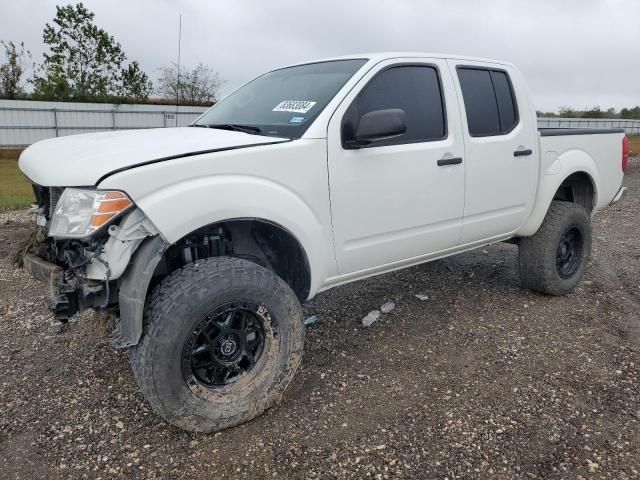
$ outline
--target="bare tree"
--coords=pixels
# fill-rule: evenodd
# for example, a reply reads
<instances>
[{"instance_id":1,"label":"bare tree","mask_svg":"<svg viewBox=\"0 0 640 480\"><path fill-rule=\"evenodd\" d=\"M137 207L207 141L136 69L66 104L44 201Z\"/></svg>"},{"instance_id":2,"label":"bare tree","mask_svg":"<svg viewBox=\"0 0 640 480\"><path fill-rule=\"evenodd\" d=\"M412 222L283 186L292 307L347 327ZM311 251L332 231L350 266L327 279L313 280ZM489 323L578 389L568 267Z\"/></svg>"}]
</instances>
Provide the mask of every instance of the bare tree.
<instances>
[{"instance_id":1,"label":"bare tree","mask_svg":"<svg viewBox=\"0 0 640 480\"><path fill-rule=\"evenodd\" d=\"M28 64L31 58L31 53L24 48L24 42L17 45L11 41L0 41L0 43L4 49L7 62L0 65L0 97L5 98L13 99L24 92L23 87L23 77Z\"/></svg>"},{"instance_id":2,"label":"bare tree","mask_svg":"<svg viewBox=\"0 0 640 480\"><path fill-rule=\"evenodd\" d=\"M170 66L161 67L161 73L158 83L158 94L167 99L177 99L179 104L198 104L214 102L217 100L217 95L220 88L224 82L218 73L211 68L200 63L192 70L181 70L178 78L178 69L177 65L172 63Z\"/></svg>"}]
</instances>

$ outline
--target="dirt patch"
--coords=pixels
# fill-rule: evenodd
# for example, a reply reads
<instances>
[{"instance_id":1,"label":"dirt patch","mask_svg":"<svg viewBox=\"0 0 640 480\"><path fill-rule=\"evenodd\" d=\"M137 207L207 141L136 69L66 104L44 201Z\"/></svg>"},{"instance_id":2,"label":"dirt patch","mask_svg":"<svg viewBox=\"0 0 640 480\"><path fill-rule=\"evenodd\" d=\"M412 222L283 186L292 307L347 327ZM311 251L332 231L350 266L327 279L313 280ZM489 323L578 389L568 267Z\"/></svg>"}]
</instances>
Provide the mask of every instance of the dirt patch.
<instances>
[{"instance_id":1,"label":"dirt patch","mask_svg":"<svg viewBox=\"0 0 640 480\"><path fill-rule=\"evenodd\" d=\"M30 217L21 213L0 214L0 478L405 478L639 478L640 470L640 160L633 160L625 182L631 189L625 201L598 214L594 222L594 254L584 282L573 294L563 298L549 298L520 289L517 274L517 247L502 244L330 290L305 306L307 315L316 314L320 320L307 330L305 358L281 405L248 424L213 435L188 434L166 424L152 412L137 391L128 363L127 353L111 349L105 342L105 329L90 327L90 313L73 319L60 333L55 333L44 304L47 289L10 267L10 251L30 230ZM359 323L368 312L392 299L397 307L366 330ZM426 302L414 297L417 292L429 294Z\"/></svg>"}]
</instances>

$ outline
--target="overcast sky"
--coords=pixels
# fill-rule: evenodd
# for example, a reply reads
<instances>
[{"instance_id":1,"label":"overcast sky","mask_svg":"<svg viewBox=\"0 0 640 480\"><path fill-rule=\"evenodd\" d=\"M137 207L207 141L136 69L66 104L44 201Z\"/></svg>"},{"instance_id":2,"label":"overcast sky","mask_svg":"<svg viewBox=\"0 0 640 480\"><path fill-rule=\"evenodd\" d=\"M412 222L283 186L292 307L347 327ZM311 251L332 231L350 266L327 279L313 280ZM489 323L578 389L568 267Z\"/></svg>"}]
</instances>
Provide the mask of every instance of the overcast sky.
<instances>
[{"instance_id":1,"label":"overcast sky","mask_svg":"<svg viewBox=\"0 0 640 480\"><path fill-rule=\"evenodd\" d=\"M159 67L177 59L178 14L183 13L182 64L191 67L201 61L217 70L226 81L223 93L227 93L260 73L282 65L342 54L378 51L419 51L460 54L508 60L518 65L527 78L538 109L555 110L561 105L615 107L640 105L640 0L395 0L391 1L357 0L84 0L85 5L96 14L96 23L113 35L122 45L129 60L138 60L153 80L157 79ZM0 0L0 39L22 41L33 52L35 61L40 62L43 48L42 35L43 25L54 17L56 0Z\"/></svg>"}]
</instances>

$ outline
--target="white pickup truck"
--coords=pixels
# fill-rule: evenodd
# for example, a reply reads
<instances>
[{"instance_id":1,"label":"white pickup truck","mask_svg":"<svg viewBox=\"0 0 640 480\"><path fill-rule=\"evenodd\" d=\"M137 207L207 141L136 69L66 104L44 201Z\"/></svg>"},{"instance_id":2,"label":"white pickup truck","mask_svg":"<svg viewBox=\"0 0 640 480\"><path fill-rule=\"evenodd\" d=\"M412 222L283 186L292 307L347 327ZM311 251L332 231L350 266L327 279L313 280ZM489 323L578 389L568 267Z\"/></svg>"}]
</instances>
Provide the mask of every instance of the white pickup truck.
<instances>
[{"instance_id":1,"label":"white pickup truck","mask_svg":"<svg viewBox=\"0 0 640 480\"><path fill-rule=\"evenodd\" d=\"M38 203L36 242L23 260L27 270L51 286L50 307L60 321L87 307L112 312L119 318L110 341L117 347L132 347L131 363L141 390L155 410L172 424L192 431L214 431L246 421L273 405L281 396L301 360L304 332L301 303L334 286L497 242L510 241L519 244L519 268L523 287L556 296L570 292L582 278L591 247L591 215L623 196L622 180L628 159L628 142L622 130L538 130L535 110L520 72L510 63L454 56L409 53L358 55L300 64L268 72L226 97L188 127L86 134L41 141L22 152L20 168L33 184Z\"/></svg>"}]
</instances>

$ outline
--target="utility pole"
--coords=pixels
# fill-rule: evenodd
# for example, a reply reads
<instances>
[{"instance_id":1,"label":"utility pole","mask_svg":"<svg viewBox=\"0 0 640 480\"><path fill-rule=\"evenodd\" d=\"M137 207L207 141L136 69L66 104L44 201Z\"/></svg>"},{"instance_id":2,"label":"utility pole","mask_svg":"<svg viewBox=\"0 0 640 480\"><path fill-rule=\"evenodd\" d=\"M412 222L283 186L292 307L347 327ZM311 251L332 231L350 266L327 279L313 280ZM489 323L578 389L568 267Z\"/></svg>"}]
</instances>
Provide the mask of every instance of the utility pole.
<instances>
[{"instance_id":1,"label":"utility pole","mask_svg":"<svg viewBox=\"0 0 640 480\"><path fill-rule=\"evenodd\" d=\"M181 44L182 14L180 12L179 19L179 28L178 47L177 70L176 96L176 127L178 126L179 106L180 81L180 76Z\"/></svg>"}]
</instances>

